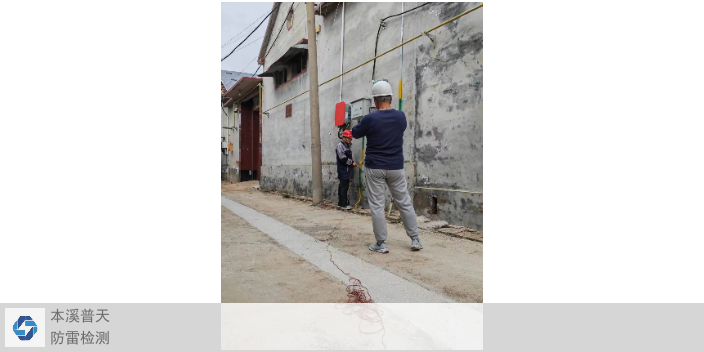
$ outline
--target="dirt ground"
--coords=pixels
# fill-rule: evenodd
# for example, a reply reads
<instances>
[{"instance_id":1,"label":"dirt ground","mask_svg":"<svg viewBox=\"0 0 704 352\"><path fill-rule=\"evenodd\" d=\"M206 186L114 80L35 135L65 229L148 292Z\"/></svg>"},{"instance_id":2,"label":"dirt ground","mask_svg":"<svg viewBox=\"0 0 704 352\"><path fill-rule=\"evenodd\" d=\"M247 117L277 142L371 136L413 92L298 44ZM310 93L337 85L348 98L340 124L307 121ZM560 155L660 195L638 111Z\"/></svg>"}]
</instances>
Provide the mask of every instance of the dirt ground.
<instances>
[{"instance_id":1,"label":"dirt ground","mask_svg":"<svg viewBox=\"0 0 704 352\"><path fill-rule=\"evenodd\" d=\"M343 283L315 267L304 259L278 244L277 242L225 208L221 208L221 303L315 303L348 302Z\"/></svg>"},{"instance_id":2,"label":"dirt ground","mask_svg":"<svg viewBox=\"0 0 704 352\"><path fill-rule=\"evenodd\" d=\"M465 239L457 238L433 232L421 230L419 237L425 249L415 252L410 250L411 240L406 234L402 224L388 224L388 235L387 244L390 254L381 254L369 251L367 246L375 241L370 217L337 210L323 209L313 206L309 203L284 198L278 195L264 193L251 188L259 183L254 181L240 183L222 183L221 194L226 197L276 219L300 231L319 239L326 238L328 233L340 222L339 228L333 232L332 246L431 290L442 294L458 302L483 302L483 244ZM330 298L318 302L331 302Z\"/></svg>"}]
</instances>

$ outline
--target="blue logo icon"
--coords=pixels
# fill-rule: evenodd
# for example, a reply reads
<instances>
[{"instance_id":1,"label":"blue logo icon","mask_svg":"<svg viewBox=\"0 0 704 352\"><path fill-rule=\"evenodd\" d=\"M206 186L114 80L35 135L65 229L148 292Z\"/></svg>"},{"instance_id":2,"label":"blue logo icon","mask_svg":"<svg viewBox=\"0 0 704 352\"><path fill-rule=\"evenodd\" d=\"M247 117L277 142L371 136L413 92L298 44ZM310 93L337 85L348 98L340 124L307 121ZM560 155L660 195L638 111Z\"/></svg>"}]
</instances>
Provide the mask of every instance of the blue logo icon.
<instances>
[{"instance_id":1,"label":"blue logo icon","mask_svg":"<svg viewBox=\"0 0 704 352\"><path fill-rule=\"evenodd\" d=\"M14 332L20 340L26 341L30 340L36 334L38 330L37 326L30 316L20 316L18 320L14 323L13 328ZM27 330L20 330L23 324Z\"/></svg>"}]
</instances>

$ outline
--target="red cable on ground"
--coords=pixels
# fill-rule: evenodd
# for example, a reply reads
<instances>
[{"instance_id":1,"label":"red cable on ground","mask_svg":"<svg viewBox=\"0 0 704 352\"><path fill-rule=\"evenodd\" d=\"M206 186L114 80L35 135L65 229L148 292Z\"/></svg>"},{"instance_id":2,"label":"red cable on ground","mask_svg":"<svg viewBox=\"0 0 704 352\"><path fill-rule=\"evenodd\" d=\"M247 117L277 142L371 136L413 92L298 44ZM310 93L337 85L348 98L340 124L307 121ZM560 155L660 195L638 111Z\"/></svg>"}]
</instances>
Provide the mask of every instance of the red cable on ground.
<instances>
[{"instance_id":1,"label":"red cable on ground","mask_svg":"<svg viewBox=\"0 0 704 352\"><path fill-rule=\"evenodd\" d=\"M348 298L347 304L343 304L340 308L345 309L344 314L348 315L355 314L361 319L359 329L361 333L373 334L383 330L382 339L382 343L386 349L384 341L385 333L385 328L381 317L384 313L379 311L369 292L368 288L362 285L361 281L343 270L333 261L331 251L329 250L330 242L333 238L332 234L338 227L345 218L343 218L333 229L328 235L328 238L320 240L313 238L318 242L326 242L326 249L329 254L329 260L344 274L348 277L351 284L346 287ZM373 324L377 322L381 324L381 329L371 332L362 331L362 324L365 320Z\"/></svg>"}]
</instances>

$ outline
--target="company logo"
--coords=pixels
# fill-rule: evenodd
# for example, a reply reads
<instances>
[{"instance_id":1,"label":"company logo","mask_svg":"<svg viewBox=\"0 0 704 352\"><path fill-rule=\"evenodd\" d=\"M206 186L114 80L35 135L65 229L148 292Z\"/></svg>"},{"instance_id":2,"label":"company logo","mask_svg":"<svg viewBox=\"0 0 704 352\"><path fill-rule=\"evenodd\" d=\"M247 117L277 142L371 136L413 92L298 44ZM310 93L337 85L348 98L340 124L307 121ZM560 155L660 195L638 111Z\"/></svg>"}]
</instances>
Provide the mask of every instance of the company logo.
<instances>
[{"instance_id":1,"label":"company logo","mask_svg":"<svg viewBox=\"0 0 704 352\"><path fill-rule=\"evenodd\" d=\"M20 316L13 326L14 333L18 336L19 339L24 341L31 340L34 335L38 330L37 325L30 316Z\"/></svg>"},{"instance_id":2,"label":"company logo","mask_svg":"<svg viewBox=\"0 0 704 352\"><path fill-rule=\"evenodd\" d=\"M2 326L5 343L5 347L45 347L45 342L47 333L46 312L46 308L4 308L4 318Z\"/></svg>"}]
</instances>

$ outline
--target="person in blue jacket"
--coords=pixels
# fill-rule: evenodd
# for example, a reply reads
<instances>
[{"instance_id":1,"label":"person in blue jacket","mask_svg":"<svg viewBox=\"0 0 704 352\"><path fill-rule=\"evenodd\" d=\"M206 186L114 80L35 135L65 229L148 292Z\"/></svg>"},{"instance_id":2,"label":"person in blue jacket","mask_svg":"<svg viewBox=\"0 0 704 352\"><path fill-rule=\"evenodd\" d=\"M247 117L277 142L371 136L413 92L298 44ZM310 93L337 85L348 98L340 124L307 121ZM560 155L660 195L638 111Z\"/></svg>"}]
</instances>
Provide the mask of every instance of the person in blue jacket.
<instances>
[{"instance_id":1,"label":"person in blue jacket","mask_svg":"<svg viewBox=\"0 0 704 352\"><path fill-rule=\"evenodd\" d=\"M411 250L418 250L423 248L419 240L417 220L413 205L407 190L407 183L403 168L404 161L403 154L403 135L408 123L404 113L391 108L392 93L390 84L384 80L373 83L372 94L377 111L364 116L358 124L352 128L352 137L357 138L367 137L366 154L364 160L365 180L367 187L373 227L376 243L369 246L370 250L382 253L389 253L385 243L387 238L387 227L384 213L385 199L385 190L387 186L399 210L406 233L411 239Z\"/></svg>"},{"instance_id":2,"label":"person in blue jacket","mask_svg":"<svg viewBox=\"0 0 704 352\"><path fill-rule=\"evenodd\" d=\"M353 170L357 165L352 158L351 147L352 135L350 130L345 130L343 133L342 141L340 141L336 149L337 171L339 181L338 194L338 207L349 211L351 208L348 197L348 191Z\"/></svg>"}]
</instances>

